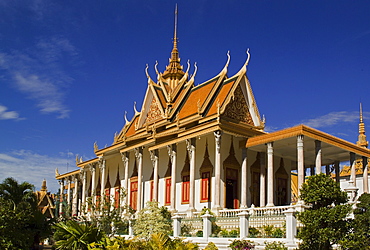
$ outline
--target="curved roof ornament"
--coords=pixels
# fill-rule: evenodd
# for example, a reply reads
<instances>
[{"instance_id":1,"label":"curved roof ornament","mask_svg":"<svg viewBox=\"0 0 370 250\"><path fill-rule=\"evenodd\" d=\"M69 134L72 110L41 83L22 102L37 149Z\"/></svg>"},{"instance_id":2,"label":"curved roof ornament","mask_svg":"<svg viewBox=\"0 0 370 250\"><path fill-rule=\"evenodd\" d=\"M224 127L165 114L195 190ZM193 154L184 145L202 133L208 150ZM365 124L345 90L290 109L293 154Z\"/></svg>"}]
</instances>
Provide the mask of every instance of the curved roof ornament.
<instances>
[{"instance_id":1,"label":"curved roof ornament","mask_svg":"<svg viewBox=\"0 0 370 250\"><path fill-rule=\"evenodd\" d=\"M157 60L154 67L155 67L156 74L159 75L160 74L157 68L158 64L158 62Z\"/></svg>"},{"instance_id":2,"label":"curved roof ornament","mask_svg":"<svg viewBox=\"0 0 370 250\"><path fill-rule=\"evenodd\" d=\"M195 69L194 72L191 76L190 81L189 79L189 83L193 83L194 81L195 76L197 72L198 67L197 69L197 64L195 61L194 66Z\"/></svg>"},{"instance_id":3,"label":"curved roof ornament","mask_svg":"<svg viewBox=\"0 0 370 250\"><path fill-rule=\"evenodd\" d=\"M129 124L129 122L127 118L127 112L126 110L124 116L125 122L125 126Z\"/></svg>"},{"instance_id":4,"label":"curved roof ornament","mask_svg":"<svg viewBox=\"0 0 370 250\"><path fill-rule=\"evenodd\" d=\"M140 115L140 112L138 112L136 106L136 102L134 102L134 109L135 115L136 117L139 113Z\"/></svg>"},{"instance_id":5,"label":"curved roof ornament","mask_svg":"<svg viewBox=\"0 0 370 250\"><path fill-rule=\"evenodd\" d=\"M186 74L188 74L188 72L190 68L190 60L187 61L188 68L187 66Z\"/></svg>"},{"instance_id":6,"label":"curved roof ornament","mask_svg":"<svg viewBox=\"0 0 370 250\"><path fill-rule=\"evenodd\" d=\"M236 75L238 75L245 74L247 71L247 67L249 63L251 55L250 56L249 47L246 51L246 53L248 56L246 61L242 67Z\"/></svg>"},{"instance_id":7,"label":"curved roof ornament","mask_svg":"<svg viewBox=\"0 0 370 250\"><path fill-rule=\"evenodd\" d=\"M220 73L219 75L224 74L226 75L228 70L228 68L230 61L230 57L231 59L230 55L230 51L227 52L227 57L228 57L227 61L224 67Z\"/></svg>"},{"instance_id":8,"label":"curved roof ornament","mask_svg":"<svg viewBox=\"0 0 370 250\"><path fill-rule=\"evenodd\" d=\"M188 74L190 67L190 60L188 60L187 63L188 67L187 65L187 69L185 73L179 81L178 84L180 84L180 85L187 80L188 76Z\"/></svg>"},{"instance_id":9,"label":"curved roof ornament","mask_svg":"<svg viewBox=\"0 0 370 250\"><path fill-rule=\"evenodd\" d=\"M148 84L152 82L153 82L153 81L150 76L148 72L148 64L146 64L145 72L148 79Z\"/></svg>"}]
</instances>

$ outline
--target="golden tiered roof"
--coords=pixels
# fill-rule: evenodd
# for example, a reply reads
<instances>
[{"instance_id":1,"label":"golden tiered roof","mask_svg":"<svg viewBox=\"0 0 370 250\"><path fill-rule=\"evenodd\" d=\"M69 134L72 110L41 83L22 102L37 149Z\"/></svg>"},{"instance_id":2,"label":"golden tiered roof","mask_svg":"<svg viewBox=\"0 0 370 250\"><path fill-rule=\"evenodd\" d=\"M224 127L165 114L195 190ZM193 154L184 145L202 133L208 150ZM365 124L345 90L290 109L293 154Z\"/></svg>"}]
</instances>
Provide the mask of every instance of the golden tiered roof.
<instances>
[{"instance_id":1,"label":"golden tiered roof","mask_svg":"<svg viewBox=\"0 0 370 250\"><path fill-rule=\"evenodd\" d=\"M189 61L184 72L179 55L177 32L177 7L175 17L175 25L172 51L170 60L164 72L160 73L157 68L158 63L155 64L156 82L151 78L146 67L146 72L148 83L141 110L137 111L134 104L135 113L130 121L125 115L126 122L120 132L115 134L113 145L100 149L95 144L94 151L98 157L108 152L116 150L127 151L140 146L149 146L151 150L161 147L169 141L174 143L205 134L218 130L222 130L237 136L248 137L263 134L264 124L260 116L249 81L246 74L250 56L249 50L246 61L237 74L231 77L227 76L230 56L227 52L227 61L223 69L214 77L207 81L196 85L195 78L197 71L197 67L194 63L194 73L189 74L190 65ZM88 164L78 160L77 165L82 166Z\"/></svg>"}]
</instances>

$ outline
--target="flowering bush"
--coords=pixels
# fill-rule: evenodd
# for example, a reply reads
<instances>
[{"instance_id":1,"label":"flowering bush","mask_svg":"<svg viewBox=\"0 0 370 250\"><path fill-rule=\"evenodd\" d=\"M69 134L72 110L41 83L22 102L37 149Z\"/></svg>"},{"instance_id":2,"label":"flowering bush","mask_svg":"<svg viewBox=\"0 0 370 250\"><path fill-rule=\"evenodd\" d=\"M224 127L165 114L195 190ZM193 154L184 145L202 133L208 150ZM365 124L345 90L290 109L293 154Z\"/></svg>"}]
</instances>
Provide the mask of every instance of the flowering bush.
<instances>
[{"instance_id":1,"label":"flowering bush","mask_svg":"<svg viewBox=\"0 0 370 250\"><path fill-rule=\"evenodd\" d=\"M233 250L247 250L254 249L254 246L251 241L245 240L234 240L228 247L232 249Z\"/></svg>"}]
</instances>

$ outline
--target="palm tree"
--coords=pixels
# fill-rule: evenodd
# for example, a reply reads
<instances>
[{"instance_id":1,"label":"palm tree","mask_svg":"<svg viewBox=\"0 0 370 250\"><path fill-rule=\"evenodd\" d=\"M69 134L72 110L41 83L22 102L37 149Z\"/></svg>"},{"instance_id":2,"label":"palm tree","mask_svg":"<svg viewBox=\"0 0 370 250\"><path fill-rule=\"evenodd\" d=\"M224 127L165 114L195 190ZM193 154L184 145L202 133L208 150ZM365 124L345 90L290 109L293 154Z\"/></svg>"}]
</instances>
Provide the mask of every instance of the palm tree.
<instances>
[{"instance_id":1,"label":"palm tree","mask_svg":"<svg viewBox=\"0 0 370 250\"><path fill-rule=\"evenodd\" d=\"M80 224L73 220L69 220L65 222L60 222L54 225L54 227L56 230L54 236L57 241L56 244L57 249L74 250L85 250L89 249L89 245L94 242L97 243L101 241L105 237L104 233L97 228L92 225Z\"/></svg>"},{"instance_id":2,"label":"palm tree","mask_svg":"<svg viewBox=\"0 0 370 250\"><path fill-rule=\"evenodd\" d=\"M36 197L34 191L34 185L31 184L27 182L23 182L19 184L14 178L10 177L8 177L1 183L0 184L0 197L4 199L4 200L8 200L13 202L16 207L20 204L25 202L30 204L34 208L37 204Z\"/></svg>"}]
</instances>

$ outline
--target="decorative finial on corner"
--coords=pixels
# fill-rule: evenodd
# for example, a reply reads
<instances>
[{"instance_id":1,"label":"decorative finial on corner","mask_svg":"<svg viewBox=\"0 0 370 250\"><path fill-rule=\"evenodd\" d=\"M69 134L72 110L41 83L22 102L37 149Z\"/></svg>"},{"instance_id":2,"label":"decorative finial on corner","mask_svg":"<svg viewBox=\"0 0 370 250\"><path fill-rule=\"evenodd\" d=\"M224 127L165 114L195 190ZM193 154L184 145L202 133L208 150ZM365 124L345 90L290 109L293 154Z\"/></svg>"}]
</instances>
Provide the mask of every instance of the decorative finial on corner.
<instances>
[{"instance_id":1,"label":"decorative finial on corner","mask_svg":"<svg viewBox=\"0 0 370 250\"><path fill-rule=\"evenodd\" d=\"M135 116L139 114L139 112L137 110L136 106L136 102L134 102L134 108Z\"/></svg>"},{"instance_id":2,"label":"decorative finial on corner","mask_svg":"<svg viewBox=\"0 0 370 250\"><path fill-rule=\"evenodd\" d=\"M75 161L77 166L79 163L79 158L77 157L79 157L77 153L76 156Z\"/></svg>"},{"instance_id":3,"label":"decorative finial on corner","mask_svg":"<svg viewBox=\"0 0 370 250\"><path fill-rule=\"evenodd\" d=\"M249 47L246 51L246 52L248 56L247 60L245 65L248 65L249 64L250 56L250 54L249 49L250 51Z\"/></svg>"},{"instance_id":4,"label":"decorative finial on corner","mask_svg":"<svg viewBox=\"0 0 370 250\"><path fill-rule=\"evenodd\" d=\"M190 60L188 59L187 63L187 67L186 74L187 74L190 68Z\"/></svg>"},{"instance_id":5,"label":"decorative finial on corner","mask_svg":"<svg viewBox=\"0 0 370 250\"><path fill-rule=\"evenodd\" d=\"M195 61L194 65L194 69L195 67L194 72L191 76L191 80L188 82L194 81L194 79L196 75L198 69L197 64Z\"/></svg>"},{"instance_id":6,"label":"decorative finial on corner","mask_svg":"<svg viewBox=\"0 0 370 250\"><path fill-rule=\"evenodd\" d=\"M98 151L98 145L96 141L94 143L94 152Z\"/></svg>"},{"instance_id":7,"label":"decorative finial on corner","mask_svg":"<svg viewBox=\"0 0 370 250\"><path fill-rule=\"evenodd\" d=\"M55 177L58 177L60 175L57 167L55 170Z\"/></svg>"},{"instance_id":8,"label":"decorative finial on corner","mask_svg":"<svg viewBox=\"0 0 370 250\"><path fill-rule=\"evenodd\" d=\"M127 125L129 122L127 118L127 111L125 111L124 116L125 121L125 125Z\"/></svg>"}]
</instances>

